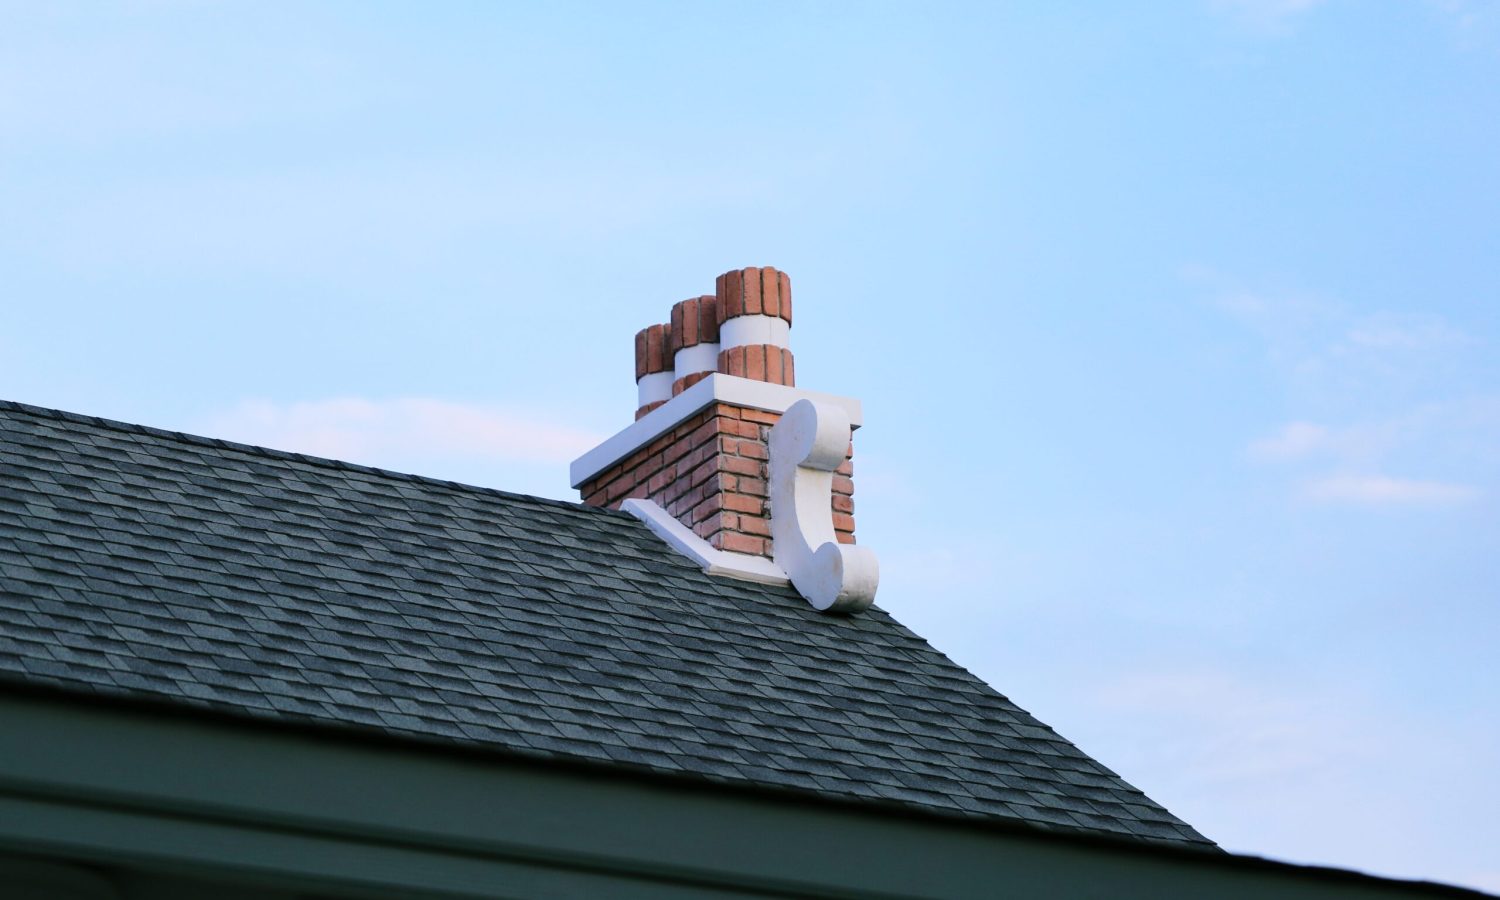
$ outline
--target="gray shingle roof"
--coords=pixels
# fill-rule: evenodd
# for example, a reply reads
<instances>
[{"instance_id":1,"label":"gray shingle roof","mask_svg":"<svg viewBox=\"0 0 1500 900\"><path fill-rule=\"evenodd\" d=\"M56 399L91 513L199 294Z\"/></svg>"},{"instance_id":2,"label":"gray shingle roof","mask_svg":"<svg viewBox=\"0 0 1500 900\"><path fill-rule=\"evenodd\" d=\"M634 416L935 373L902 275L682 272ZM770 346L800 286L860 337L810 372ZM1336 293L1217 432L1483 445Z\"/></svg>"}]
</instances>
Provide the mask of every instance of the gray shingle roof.
<instances>
[{"instance_id":1,"label":"gray shingle roof","mask_svg":"<svg viewBox=\"0 0 1500 900\"><path fill-rule=\"evenodd\" d=\"M25 682L105 695L153 698L260 717L367 729L546 758L589 761L1060 827L1206 845L1206 839L878 609L845 619L816 613L793 591L706 576L625 514L223 442L0 401L0 682Z\"/></svg>"}]
</instances>

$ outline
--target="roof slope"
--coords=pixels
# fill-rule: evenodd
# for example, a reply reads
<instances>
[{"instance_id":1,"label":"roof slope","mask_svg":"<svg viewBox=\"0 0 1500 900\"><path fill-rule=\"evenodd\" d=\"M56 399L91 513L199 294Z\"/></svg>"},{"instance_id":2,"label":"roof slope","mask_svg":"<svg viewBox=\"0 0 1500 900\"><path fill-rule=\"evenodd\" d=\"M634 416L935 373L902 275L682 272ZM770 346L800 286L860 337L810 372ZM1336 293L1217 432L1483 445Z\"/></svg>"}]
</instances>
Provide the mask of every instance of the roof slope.
<instances>
[{"instance_id":1,"label":"roof slope","mask_svg":"<svg viewBox=\"0 0 1500 900\"><path fill-rule=\"evenodd\" d=\"M625 514L216 441L0 401L0 679L120 696L150 697L264 717L356 727L543 757L593 761L1069 828L1207 845L1206 839L876 608L848 619L815 613L794 591L708 577Z\"/></svg>"}]
</instances>

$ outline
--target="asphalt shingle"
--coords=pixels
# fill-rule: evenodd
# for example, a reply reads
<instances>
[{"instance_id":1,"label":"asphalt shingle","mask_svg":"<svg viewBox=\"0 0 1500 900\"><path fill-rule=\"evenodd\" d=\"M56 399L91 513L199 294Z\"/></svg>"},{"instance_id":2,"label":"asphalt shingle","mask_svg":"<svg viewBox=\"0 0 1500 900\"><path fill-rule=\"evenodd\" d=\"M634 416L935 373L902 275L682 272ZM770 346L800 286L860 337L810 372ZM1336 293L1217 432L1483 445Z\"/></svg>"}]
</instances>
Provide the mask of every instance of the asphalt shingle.
<instances>
[{"instance_id":1,"label":"asphalt shingle","mask_svg":"<svg viewBox=\"0 0 1500 900\"><path fill-rule=\"evenodd\" d=\"M1205 838L876 608L848 618L817 614L794 591L707 576L626 514L217 441L0 401L0 678L104 694L144 697L268 718L368 729L546 758L568 758L734 782L750 782L985 817L1207 846Z\"/></svg>"}]
</instances>

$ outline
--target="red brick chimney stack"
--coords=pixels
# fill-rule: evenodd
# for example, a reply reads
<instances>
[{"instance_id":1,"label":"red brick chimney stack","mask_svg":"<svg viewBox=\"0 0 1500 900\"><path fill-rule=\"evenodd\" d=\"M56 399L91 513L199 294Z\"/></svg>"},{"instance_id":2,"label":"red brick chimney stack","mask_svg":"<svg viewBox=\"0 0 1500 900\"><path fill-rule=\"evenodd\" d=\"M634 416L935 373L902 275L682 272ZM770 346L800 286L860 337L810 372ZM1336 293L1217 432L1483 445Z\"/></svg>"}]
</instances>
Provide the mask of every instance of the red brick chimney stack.
<instances>
[{"instance_id":1,"label":"red brick chimney stack","mask_svg":"<svg viewBox=\"0 0 1500 900\"><path fill-rule=\"evenodd\" d=\"M789 343L792 315L790 279L777 269L752 267L727 272L716 280L716 294L681 301L672 306L670 326L653 325L636 334L637 422L574 463L574 482L586 504L616 508L631 497L651 501L717 550L772 558L768 481L769 433L784 411L801 396L825 396L796 391L793 358ZM837 543L854 544L852 462L848 457L833 475L831 515ZM850 422L857 428L857 401L847 401L856 412Z\"/></svg>"}]
</instances>

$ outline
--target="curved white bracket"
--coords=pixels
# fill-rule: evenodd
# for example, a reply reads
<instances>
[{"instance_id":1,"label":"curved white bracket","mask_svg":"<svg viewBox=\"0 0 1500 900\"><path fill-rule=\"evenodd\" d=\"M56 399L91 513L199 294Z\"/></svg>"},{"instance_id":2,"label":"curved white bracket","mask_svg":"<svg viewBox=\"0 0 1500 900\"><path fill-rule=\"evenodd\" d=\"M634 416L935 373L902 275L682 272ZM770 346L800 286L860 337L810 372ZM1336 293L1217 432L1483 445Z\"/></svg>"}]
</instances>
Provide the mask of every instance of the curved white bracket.
<instances>
[{"instance_id":1,"label":"curved white bracket","mask_svg":"<svg viewBox=\"0 0 1500 900\"><path fill-rule=\"evenodd\" d=\"M844 462L852 428L847 412L836 405L801 399L792 404L770 431L769 448L771 522L774 562L785 572L799 592L818 610L851 612L864 609L873 602L879 578L878 560L870 549L837 543L831 509L833 473Z\"/></svg>"}]
</instances>

